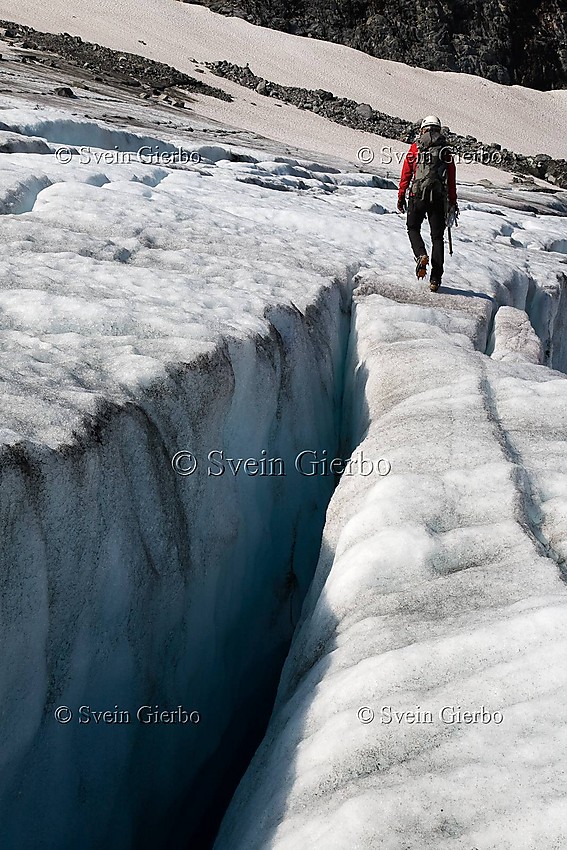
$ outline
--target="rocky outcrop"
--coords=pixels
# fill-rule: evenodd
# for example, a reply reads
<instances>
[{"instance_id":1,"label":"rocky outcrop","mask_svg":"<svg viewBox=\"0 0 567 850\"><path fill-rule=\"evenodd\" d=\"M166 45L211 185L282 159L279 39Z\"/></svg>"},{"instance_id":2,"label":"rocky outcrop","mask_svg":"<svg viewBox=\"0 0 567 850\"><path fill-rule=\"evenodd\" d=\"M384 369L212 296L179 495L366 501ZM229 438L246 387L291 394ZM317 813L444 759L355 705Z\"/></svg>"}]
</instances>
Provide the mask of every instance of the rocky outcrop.
<instances>
[{"instance_id":1,"label":"rocky outcrop","mask_svg":"<svg viewBox=\"0 0 567 850\"><path fill-rule=\"evenodd\" d=\"M121 51L116 51L100 45L83 41L80 37L65 33L59 34L43 33L29 27L5 21L0 21L0 28L4 30L3 39L25 50L39 51L39 55L33 57L34 61L54 63L55 57L61 57L70 64L88 71L116 84L142 90L153 90L157 92L175 87L187 92L209 95L230 102L232 97L220 89L211 86L164 63L151 60L141 56ZM23 54L21 61L31 58ZM73 96L67 93L62 95L59 91L60 96Z\"/></svg>"},{"instance_id":2,"label":"rocky outcrop","mask_svg":"<svg viewBox=\"0 0 567 850\"><path fill-rule=\"evenodd\" d=\"M319 0L315 2L274 0L196 0L214 11L244 18L253 23L304 36L309 36L347 45L371 55L433 70L457 71L475 74L500 83L525 85L542 90L567 86L567 6L565 0L464 0L401 2L389 7L381 0Z\"/></svg>"},{"instance_id":3,"label":"rocky outcrop","mask_svg":"<svg viewBox=\"0 0 567 850\"><path fill-rule=\"evenodd\" d=\"M331 92L320 89L312 90L278 84L264 79L254 74L249 66L243 67L224 61L206 65L212 72L254 90L263 96L272 97L300 108L314 112L342 125L406 143L414 142L419 129L419 124L388 115L372 108L369 104L361 104L349 99L336 97ZM476 162L493 166L522 175L544 179L557 187L567 188L567 160L555 159L544 153L530 156L504 149L497 143L484 143L471 136L460 136L444 128L444 133L456 156L457 162Z\"/></svg>"}]
</instances>

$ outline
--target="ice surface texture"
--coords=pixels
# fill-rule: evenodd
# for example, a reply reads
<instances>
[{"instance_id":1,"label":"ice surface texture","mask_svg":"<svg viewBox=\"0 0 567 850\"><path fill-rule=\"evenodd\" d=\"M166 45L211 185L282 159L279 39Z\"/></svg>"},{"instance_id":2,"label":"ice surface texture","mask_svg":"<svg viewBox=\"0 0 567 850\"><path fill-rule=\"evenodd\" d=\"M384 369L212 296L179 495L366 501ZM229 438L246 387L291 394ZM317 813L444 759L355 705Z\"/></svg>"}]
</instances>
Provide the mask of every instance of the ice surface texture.
<instances>
[{"instance_id":1,"label":"ice surface texture","mask_svg":"<svg viewBox=\"0 0 567 850\"><path fill-rule=\"evenodd\" d=\"M527 825L536 803L547 812L548 835L556 822L554 759L562 754L557 698L564 590L557 579L566 544L564 445L565 376L547 367L565 368L563 255L548 249L562 238L563 220L511 209L499 216L488 201L465 204L446 281L451 288L435 296L415 287L403 219L395 215L396 193L359 174L348 176L306 161L272 161L257 150L238 162L227 148L190 139L203 161L174 169L160 165L83 163L76 152L67 165L36 142L45 130L49 151L91 138L99 151L136 147L138 139L62 114L10 104L10 153L0 158L2 477L0 485L2 610L0 819L6 846L59 848L66 846L138 848L171 831L186 838L244 736L255 699L261 701L296 624L316 553L332 480L176 477L169 464L173 452L187 448L202 460L214 448L234 457L256 456L262 449L291 461L301 449L337 449L343 387L347 388L343 437L391 460L394 471L385 479L345 478L331 503L318 573L285 674L273 725L227 818L219 847L307 847L322 835L330 848L371 841L442 847L442 835L476 835L475 806L493 806L488 821L498 841L521 808ZM357 705L435 703L453 696L455 701L481 700L506 712L506 726L465 729L360 726ZM203 723L189 730L61 726L52 718L56 705L133 708L146 703L199 709ZM361 277L345 384L347 312L355 271L374 269ZM451 796L444 821L428 804L443 793L444 784L463 789L464 813ZM521 358L517 339L526 340L528 357ZM166 152L175 141L155 136Z\"/></svg>"},{"instance_id":2,"label":"ice surface texture","mask_svg":"<svg viewBox=\"0 0 567 850\"><path fill-rule=\"evenodd\" d=\"M318 568L281 679L276 707L267 733L231 805L214 848L297 850L304 847L346 848L526 850L561 847L567 837L563 770L567 753L566 704L567 593L564 581L567 544L567 382L561 374L531 364L539 354L527 315L511 306L499 308L495 324L496 345L492 359L479 350L486 319L486 302L469 292L418 296L381 274L360 275L347 373L354 445L370 459L387 458L393 466L389 476L343 477L329 507ZM481 712L488 721L463 722L463 712Z\"/></svg>"}]
</instances>

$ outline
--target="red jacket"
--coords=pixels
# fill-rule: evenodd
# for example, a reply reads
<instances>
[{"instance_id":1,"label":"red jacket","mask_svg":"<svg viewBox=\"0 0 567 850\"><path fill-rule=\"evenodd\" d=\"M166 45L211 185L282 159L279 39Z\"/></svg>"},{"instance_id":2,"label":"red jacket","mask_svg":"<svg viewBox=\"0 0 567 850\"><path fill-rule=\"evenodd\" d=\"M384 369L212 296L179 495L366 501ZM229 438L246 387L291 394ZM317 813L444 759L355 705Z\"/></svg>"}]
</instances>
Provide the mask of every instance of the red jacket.
<instances>
[{"instance_id":1,"label":"red jacket","mask_svg":"<svg viewBox=\"0 0 567 850\"><path fill-rule=\"evenodd\" d=\"M411 146L404 160L401 175L399 189L399 196L403 196L410 185L417 166L419 150L415 141ZM456 183L456 168L452 156L447 163L447 174L448 196L449 204L456 204L457 200Z\"/></svg>"}]
</instances>

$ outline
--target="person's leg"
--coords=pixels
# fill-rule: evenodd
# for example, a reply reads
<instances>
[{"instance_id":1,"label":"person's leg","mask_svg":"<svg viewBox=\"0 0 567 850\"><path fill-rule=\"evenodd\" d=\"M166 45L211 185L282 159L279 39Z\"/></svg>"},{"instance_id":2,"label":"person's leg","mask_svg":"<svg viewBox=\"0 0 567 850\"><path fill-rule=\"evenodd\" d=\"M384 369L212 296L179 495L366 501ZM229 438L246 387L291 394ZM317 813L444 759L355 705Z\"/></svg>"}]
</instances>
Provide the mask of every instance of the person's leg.
<instances>
[{"instance_id":1,"label":"person's leg","mask_svg":"<svg viewBox=\"0 0 567 850\"><path fill-rule=\"evenodd\" d=\"M431 235L432 246L431 257L431 279L441 284L444 267L444 244L445 214L444 203L442 202L434 202L428 205L427 213Z\"/></svg>"},{"instance_id":2,"label":"person's leg","mask_svg":"<svg viewBox=\"0 0 567 850\"><path fill-rule=\"evenodd\" d=\"M426 211L425 203L411 196L409 196L406 224L410 243L416 260L421 256L426 255L427 253L423 239L421 235L421 227L425 217Z\"/></svg>"}]
</instances>

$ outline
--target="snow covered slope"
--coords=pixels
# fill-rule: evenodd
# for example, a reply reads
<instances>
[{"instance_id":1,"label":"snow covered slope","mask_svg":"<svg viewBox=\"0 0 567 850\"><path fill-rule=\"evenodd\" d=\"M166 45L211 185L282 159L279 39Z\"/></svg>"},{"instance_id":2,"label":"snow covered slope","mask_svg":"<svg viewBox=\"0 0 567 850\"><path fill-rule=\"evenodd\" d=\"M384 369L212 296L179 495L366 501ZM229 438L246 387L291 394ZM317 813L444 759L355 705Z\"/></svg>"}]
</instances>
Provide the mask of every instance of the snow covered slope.
<instances>
[{"instance_id":1,"label":"snow covered slope","mask_svg":"<svg viewBox=\"0 0 567 850\"><path fill-rule=\"evenodd\" d=\"M251 819L267 792L306 811L297 823L307 846L320 817L317 788L327 780L319 761L341 766L348 735L324 750L305 737L299 785L283 777L279 747L303 741L301 701L312 699L311 676L320 676L336 633L347 633L366 605L381 617L382 592L394 603L387 576L402 582L408 568L424 596L411 598L407 618L369 630L363 618L353 634L361 633L344 657L336 653L345 675L338 692L321 677L322 714L328 713L327 686L345 718L345 729L368 738L376 727L359 728L350 705L378 699L374 674L357 679L356 644L373 671L382 664L380 629L441 640L462 629L445 666L420 673L415 659L392 669L392 687L414 671L412 698L427 699L444 672L463 682L461 652L468 624L456 601L468 592L476 624L502 635L505 662L510 628L504 604L524 606L527 625L522 640L545 646L545 635L562 628L553 617L544 635L535 611L563 603L555 563L539 553L545 544L551 557L565 558L564 425L557 412L565 400L565 198L509 189L504 212L492 204L496 193L465 201L441 300L419 294L412 282L405 221L395 213L396 190L386 180L266 152L261 139L248 151L211 141L211 135L165 127L151 111L143 131L120 119L121 127L2 96L0 118L11 153L0 156L1 517L0 820L3 846L34 849L81 846L98 850L195 844L203 829L211 829L266 722L280 670L316 563L333 477L300 475L293 462L300 451L338 452L341 419L353 448L368 428L369 449L392 459L393 471L369 492L393 497L382 510L360 511L373 480L345 477L330 508L323 558L282 688L279 711L255 768L264 786L255 797L246 778L221 838L221 847L270 846L270 823L249 837ZM286 475L259 477L226 471L208 476L208 452L223 451L226 458L282 457ZM140 725L134 715L141 705L198 711L202 722ZM348 570L338 604L324 564L343 533ZM360 299L348 361L348 310L356 272L380 292ZM200 467L192 476L178 476L170 465L177 450L192 451ZM384 558L378 569L364 539L384 532ZM111 714L110 721L79 723L80 706ZM532 673L521 653L507 695ZM346 543L361 520L359 561L352 561ZM473 582L496 559L495 588ZM431 599L419 569L450 595ZM325 656L292 694L314 651ZM328 595L331 615L310 616ZM279 738L274 737L294 705L300 706ZM521 475L528 482L526 505L518 497ZM131 722L113 722L114 711L130 711ZM59 706L73 712L69 724L54 715ZM551 681L556 675L555 655L545 659ZM352 785L354 804L366 786L359 780ZM155 146L156 162L136 151ZM346 380L348 417L340 408ZM473 749L465 749L465 766L475 762ZM530 414L529 399L543 399Z\"/></svg>"},{"instance_id":2,"label":"snow covered slope","mask_svg":"<svg viewBox=\"0 0 567 850\"><path fill-rule=\"evenodd\" d=\"M253 26L239 19L217 15L202 7L170 0L107 0L95 3L84 0L75 0L71 11L65 0L47 0L39 5L35 0L0 0L0 17L47 31L68 32L115 49L128 51L171 64L191 74L197 62L227 60L243 66L249 62L254 73L282 84L332 91L337 96L367 102L386 113L414 121L426 114L439 113L454 132L472 135L488 143L495 142L526 155L544 152L559 158L567 157L564 128L567 122L567 109L562 92L541 92L517 86L503 86L471 75L429 71L375 58L343 46ZM236 100L230 105L208 97L199 98L198 113L281 141L355 161L357 149L372 141L378 149L382 141L370 135L349 131L300 110L277 106L272 100L242 89L208 73L199 77L232 93Z\"/></svg>"}]
</instances>

